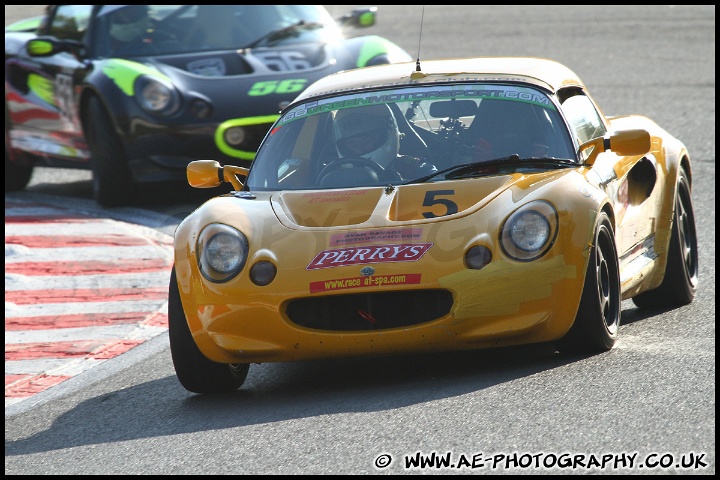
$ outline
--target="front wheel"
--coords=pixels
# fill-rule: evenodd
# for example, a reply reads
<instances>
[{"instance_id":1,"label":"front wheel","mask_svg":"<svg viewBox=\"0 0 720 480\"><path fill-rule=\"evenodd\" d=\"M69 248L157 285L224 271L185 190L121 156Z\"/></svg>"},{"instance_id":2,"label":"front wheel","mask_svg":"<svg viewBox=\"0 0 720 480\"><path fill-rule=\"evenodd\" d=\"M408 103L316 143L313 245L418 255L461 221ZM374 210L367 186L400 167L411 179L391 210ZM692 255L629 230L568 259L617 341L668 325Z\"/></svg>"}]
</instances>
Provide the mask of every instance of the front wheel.
<instances>
[{"instance_id":1,"label":"front wheel","mask_svg":"<svg viewBox=\"0 0 720 480\"><path fill-rule=\"evenodd\" d=\"M601 211L596 228L594 240L588 265L580 304L573 325L566 335L556 342L556 348L562 353L598 353L610 350L617 341L621 315L621 294L618 256L611 223L607 214Z\"/></svg>"},{"instance_id":2,"label":"front wheel","mask_svg":"<svg viewBox=\"0 0 720 480\"><path fill-rule=\"evenodd\" d=\"M679 173L671 237L669 245L667 264L663 282L656 288L633 297L633 304L642 309L668 307L677 307L691 303L695 298L698 282L698 253L697 238L689 178L683 167Z\"/></svg>"},{"instance_id":3,"label":"front wheel","mask_svg":"<svg viewBox=\"0 0 720 480\"><path fill-rule=\"evenodd\" d=\"M94 199L101 205L105 207L115 207L129 205L133 200L133 181L122 142L115 131L110 117L106 110L97 97L91 97L88 102L87 138L91 154L93 178L92 182Z\"/></svg>"},{"instance_id":4,"label":"front wheel","mask_svg":"<svg viewBox=\"0 0 720 480\"><path fill-rule=\"evenodd\" d=\"M232 392L240 388L246 379L249 369L249 364L226 364L214 362L205 357L197 346L190 330L183 310L174 267L173 266L169 284L168 307L169 340L172 359L178 379L183 387L190 392L203 394Z\"/></svg>"}]
</instances>

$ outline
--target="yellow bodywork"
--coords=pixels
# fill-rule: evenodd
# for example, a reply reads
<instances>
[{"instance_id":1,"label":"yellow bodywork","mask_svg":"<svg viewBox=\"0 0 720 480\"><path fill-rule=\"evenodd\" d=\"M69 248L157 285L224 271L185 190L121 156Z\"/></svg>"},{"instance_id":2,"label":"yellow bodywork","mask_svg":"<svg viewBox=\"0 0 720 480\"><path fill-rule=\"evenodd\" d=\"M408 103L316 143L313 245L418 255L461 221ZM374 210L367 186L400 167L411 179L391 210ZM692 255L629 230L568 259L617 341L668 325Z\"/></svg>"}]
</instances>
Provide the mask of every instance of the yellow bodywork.
<instances>
[{"instance_id":1,"label":"yellow bodywork","mask_svg":"<svg viewBox=\"0 0 720 480\"><path fill-rule=\"evenodd\" d=\"M623 299L659 286L665 270L679 164L688 157L684 145L643 116L608 117L610 131L626 131L616 139L616 151L607 150L602 138L580 147L593 150L585 164L572 168L383 187L369 187L329 190L299 190L243 192L219 196L202 205L178 226L175 236L175 267L181 300L190 330L201 352L212 361L226 363L281 362L333 357L483 348L553 341L565 336L577 316L599 211L605 211L612 221L619 259ZM446 290L453 296L449 313L421 324L378 330L349 331L312 329L291 322L287 305L294 300L323 296L430 289ZM512 212L533 201L547 201L558 213L557 235L547 253L532 261L518 261L507 256L501 247L500 230ZM248 259L242 271L228 283L209 283L199 271L196 244L201 229L209 223L229 224L248 238ZM381 246L400 249L399 245L414 246L420 254L407 261L327 264L324 259L359 256ZM235 176L248 174L243 168L218 166L208 174L205 167L187 171L191 185L210 188L225 180L241 191L242 184ZM374 80L372 67L346 75L332 76L300 96L309 96ZM260 260L275 264L278 275L267 286L258 286L249 279L250 268ZM543 62L531 63L509 60L509 75L522 75L527 82L542 77ZM492 259L482 270L467 268L464 254L474 245L488 248ZM581 84L571 71L557 66L542 80L552 87ZM407 83L420 82L434 75L441 77L458 65L428 62L424 75L402 77ZM458 212L447 214L441 201L423 207L427 197L452 200ZM387 68L388 77L401 76L402 65Z\"/></svg>"}]
</instances>

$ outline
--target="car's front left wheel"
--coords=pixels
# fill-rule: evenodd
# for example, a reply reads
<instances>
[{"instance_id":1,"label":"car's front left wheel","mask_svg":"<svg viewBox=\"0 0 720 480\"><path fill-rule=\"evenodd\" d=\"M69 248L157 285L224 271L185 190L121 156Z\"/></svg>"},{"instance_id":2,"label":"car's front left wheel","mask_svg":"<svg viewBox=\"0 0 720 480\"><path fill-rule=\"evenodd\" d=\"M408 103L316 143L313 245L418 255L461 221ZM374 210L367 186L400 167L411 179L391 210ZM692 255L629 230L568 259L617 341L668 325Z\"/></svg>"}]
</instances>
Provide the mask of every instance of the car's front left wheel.
<instances>
[{"instance_id":1,"label":"car's front left wheel","mask_svg":"<svg viewBox=\"0 0 720 480\"><path fill-rule=\"evenodd\" d=\"M580 303L573 325L566 335L556 342L556 348L562 353L572 353L591 354L603 352L611 349L617 341L621 315L621 294L618 256L611 222L607 214L600 212L596 228Z\"/></svg>"},{"instance_id":2,"label":"car's front left wheel","mask_svg":"<svg viewBox=\"0 0 720 480\"><path fill-rule=\"evenodd\" d=\"M249 369L249 364L244 363L232 364L225 364L212 361L203 355L194 340L190 330L183 310L174 266L173 266L169 284L168 307L169 339L172 359L177 377L183 387L190 392L203 394L232 392L240 388L246 379Z\"/></svg>"}]
</instances>

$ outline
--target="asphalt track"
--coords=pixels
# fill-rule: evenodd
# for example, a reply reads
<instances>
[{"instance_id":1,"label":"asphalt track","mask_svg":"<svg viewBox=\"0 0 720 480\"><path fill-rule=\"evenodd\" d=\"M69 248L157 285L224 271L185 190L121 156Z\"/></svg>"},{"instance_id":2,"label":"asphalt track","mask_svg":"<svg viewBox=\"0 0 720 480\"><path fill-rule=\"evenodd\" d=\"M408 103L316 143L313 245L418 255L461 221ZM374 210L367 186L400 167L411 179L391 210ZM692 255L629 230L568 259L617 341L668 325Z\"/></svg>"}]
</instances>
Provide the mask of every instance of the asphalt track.
<instances>
[{"instance_id":1,"label":"asphalt track","mask_svg":"<svg viewBox=\"0 0 720 480\"><path fill-rule=\"evenodd\" d=\"M153 229L164 219L149 212L131 209L115 209L112 218L108 218L108 211L97 207L93 202L38 195L5 194L5 406L15 405L120 355L167 330L167 288L172 261L172 237Z\"/></svg>"}]
</instances>

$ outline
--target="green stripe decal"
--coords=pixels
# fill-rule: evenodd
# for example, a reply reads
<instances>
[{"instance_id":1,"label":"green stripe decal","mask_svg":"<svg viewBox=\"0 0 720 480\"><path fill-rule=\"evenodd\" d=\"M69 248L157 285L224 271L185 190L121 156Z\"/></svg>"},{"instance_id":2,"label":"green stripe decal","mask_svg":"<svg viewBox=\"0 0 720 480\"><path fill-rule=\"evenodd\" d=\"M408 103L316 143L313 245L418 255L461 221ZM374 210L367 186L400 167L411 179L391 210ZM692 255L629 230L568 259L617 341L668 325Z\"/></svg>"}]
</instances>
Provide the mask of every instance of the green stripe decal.
<instances>
[{"instance_id":1,"label":"green stripe decal","mask_svg":"<svg viewBox=\"0 0 720 480\"><path fill-rule=\"evenodd\" d=\"M376 56L379 55L388 53L387 42L386 40L378 36L371 36L362 46L356 65L358 68L365 67L370 60Z\"/></svg>"},{"instance_id":2,"label":"green stripe decal","mask_svg":"<svg viewBox=\"0 0 720 480\"><path fill-rule=\"evenodd\" d=\"M169 78L153 68L143 64L123 59L114 59L109 61L103 66L102 71L108 78L112 79L115 83L126 95L130 96L134 95L134 87L135 81L139 76L144 75L152 76L170 82Z\"/></svg>"},{"instance_id":3,"label":"green stripe decal","mask_svg":"<svg viewBox=\"0 0 720 480\"><path fill-rule=\"evenodd\" d=\"M5 27L5 32L28 31L36 30L39 26L44 16L38 16L29 19L21 20Z\"/></svg>"},{"instance_id":4,"label":"green stripe decal","mask_svg":"<svg viewBox=\"0 0 720 480\"><path fill-rule=\"evenodd\" d=\"M37 74L30 73L27 80L29 89L36 95L44 101L53 106L57 106L57 103L55 99L55 95L52 81Z\"/></svg>"}]
</instances>

